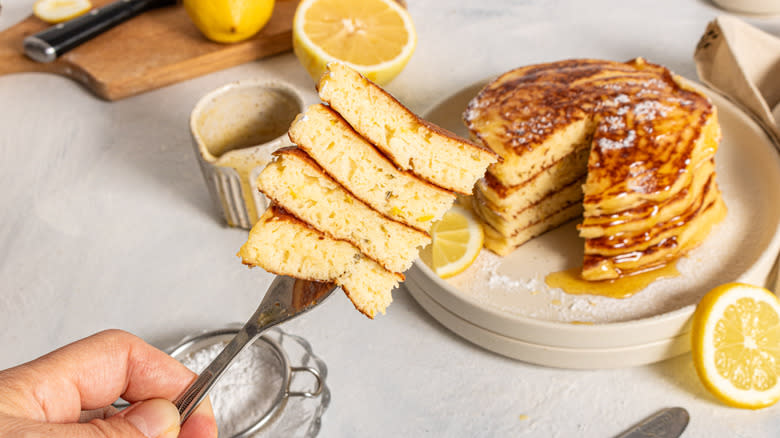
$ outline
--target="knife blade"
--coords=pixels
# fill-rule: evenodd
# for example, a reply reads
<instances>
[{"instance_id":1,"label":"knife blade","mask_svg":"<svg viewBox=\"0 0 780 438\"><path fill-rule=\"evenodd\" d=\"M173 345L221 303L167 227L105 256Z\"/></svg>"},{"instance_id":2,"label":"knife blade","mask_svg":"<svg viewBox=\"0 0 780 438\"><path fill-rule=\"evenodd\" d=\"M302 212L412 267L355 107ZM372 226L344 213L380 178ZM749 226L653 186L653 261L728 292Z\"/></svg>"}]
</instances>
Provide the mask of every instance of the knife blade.
<instances>
[{"instance_id":1,"label":"knife blade","mask_svg":"<svg viewBox=\"0 0 780 438\"><path fill-rule=\"evenodd\" d=\"M175 0L119 0L105 6L93 9L85 14L54 26L25 38L23 42L24 52L28 57L36 61L45 63L54 61L58 57L69 50L132 17L148 10L163 6L175 4Z\"/></svg>"},{"instance_id":2,"label":"knife blade","mask_svg":"<svg viewBox=\"0 0 780 438\"><path fill-rule=\"evenodd\" d=\"M676 438L680 436L686 428L689 421L689 413L682 407L665 408L659 412L654 414L620 435L615 438Z\"/></svg>"}]
</instances>

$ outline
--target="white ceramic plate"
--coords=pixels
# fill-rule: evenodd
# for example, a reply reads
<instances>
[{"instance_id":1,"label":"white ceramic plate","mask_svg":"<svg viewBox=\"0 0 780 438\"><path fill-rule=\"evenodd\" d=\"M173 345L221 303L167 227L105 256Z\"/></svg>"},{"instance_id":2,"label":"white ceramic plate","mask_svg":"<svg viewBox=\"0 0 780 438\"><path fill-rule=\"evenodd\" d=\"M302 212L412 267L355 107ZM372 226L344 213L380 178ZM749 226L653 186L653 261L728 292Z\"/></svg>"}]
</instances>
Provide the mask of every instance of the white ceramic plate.
<instances>
[{"instance_id":1,"label":"white ceramic plate","mask_svg":"<svg viewBox=\"0 0 780 438\"><path fill-rule=\"evenodd\" d=\"M682 354L690 350L690 338L689 333L648 343L616 348L564 348L526 342L482 328L471 323L441 306L419 287L413 284L414 279L408 279L405 284L410 293L420 305L438 321L458 335L483 348L510 357L538 365L561 368L582 369L598 369L636 366L655 362Z\"/></svg>"},{"instance_id":2,"label":"white ceramic plate","mask_svg":"<svg viewBox=\"0 0 780 438\"><path fill-rule=\"evenodd\" d=\"M543 278L549 273L581 265L583 245L577 234L574 221L530 241L504 259L484 250L470 269L449 280L441 280L419 259L407 274L407 286L416 298L422 293L438 306L476 329L459 327L438 318L444 325L475 342L479 337L474 330L478 329L516 341L546 347L566 349L592 349L617 350L672 340L687 333L690 316L700 298L714 286L731 281L739 281L763 285L780 246L780 160L774 147L762 130L736 106L717 94L705 90L718 108L723 137L716 159L717 179L729 211L725 220L717 226L703 244L677 263L681 276L657 281L631 298L619 299L585 295L570 295L546 285ZM461 117L467 103L485 82L463 89L426 112L427 119L463 136L467 136ZM541 364L510 343L498 343L492 349L509 356ZM648 354L640 363L653 362L682 352L673 348L665 354ZM417 299L435 318L440 309L432 310L423 300ZM545 365L556 365L545 360Z\"/></svg>"}]
</instances>

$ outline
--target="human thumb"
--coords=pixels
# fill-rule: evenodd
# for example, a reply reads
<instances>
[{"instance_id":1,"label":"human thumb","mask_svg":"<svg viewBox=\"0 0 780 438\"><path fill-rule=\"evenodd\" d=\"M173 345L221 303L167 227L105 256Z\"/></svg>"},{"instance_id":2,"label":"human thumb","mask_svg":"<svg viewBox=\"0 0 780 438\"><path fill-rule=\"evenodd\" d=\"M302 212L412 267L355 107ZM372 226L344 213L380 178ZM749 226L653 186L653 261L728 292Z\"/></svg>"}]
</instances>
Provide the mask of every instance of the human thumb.
<instances>
[{"instance_id":1,"label":"human thumb","mask_svg":"<svg viewBox=\"0 0 780 438\"><path fill-rule=\"evenodd\" d=\"M178 410L173 403L164 399L150 399L132 405L106 420L108 423L112 423L118 426L120 422L125 422L129 423L146 438L176 438L180 430L180 418Z\"/></svg>"},{"instance_id":2,"label":"human thumb","mask_svg":"<svg viewBox=\"0 0 780 438\"><path fill-rule=\"evenodd\" d=\"M95 418L86 423L45 423L14 417L0 415L0 438L7 435L14 436L14 431L18 436L41 437L76 438L176 438L180 430L178 410L171 402L163 399L152 399L136 403L114 415L105 419Z\"/></svg>"}]
</instances>

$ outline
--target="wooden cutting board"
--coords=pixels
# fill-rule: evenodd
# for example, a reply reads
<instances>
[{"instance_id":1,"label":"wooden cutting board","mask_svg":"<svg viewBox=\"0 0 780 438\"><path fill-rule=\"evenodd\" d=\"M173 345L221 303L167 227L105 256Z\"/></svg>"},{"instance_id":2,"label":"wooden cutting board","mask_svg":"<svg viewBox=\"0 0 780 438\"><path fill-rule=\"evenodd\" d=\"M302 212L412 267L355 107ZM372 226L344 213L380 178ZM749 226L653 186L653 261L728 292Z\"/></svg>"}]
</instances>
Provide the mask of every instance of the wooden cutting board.
<instances>
[{"instance_id":1,"label":"wooden cutting board","mask_svg":"<svg viewBox=\"0 0 780 438\"><path fill-rule=\"evenodd\" d=\"M48 24L32 16L0 33L0 75L22 72L49 72L73 78L100 97L109 100L116 100L222 69L290 50L292 45L292 19L299 0L276 0L273 14L270 20L258 34L247 40L231 44L222 44L208 41L192 23L181 4L148 11L128 20L73 49L51 63L39 63L26 57L23 52L22 40L27 36L47 28ZM100 7L112 0L92 0L94 7Z\"/></svg>"}]
</instances>

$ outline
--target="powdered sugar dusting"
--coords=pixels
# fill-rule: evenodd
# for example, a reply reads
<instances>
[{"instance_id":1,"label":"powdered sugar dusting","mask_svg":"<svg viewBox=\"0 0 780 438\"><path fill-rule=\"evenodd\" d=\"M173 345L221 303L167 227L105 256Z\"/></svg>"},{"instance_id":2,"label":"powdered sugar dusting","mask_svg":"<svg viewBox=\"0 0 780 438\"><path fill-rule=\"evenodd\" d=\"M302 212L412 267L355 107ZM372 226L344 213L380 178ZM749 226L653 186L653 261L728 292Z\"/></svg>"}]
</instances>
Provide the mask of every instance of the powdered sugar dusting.
<instances>
[{"instance_id":1,"label":"powdered sugar dusting","mask_svg":"<svg viewBox=\"0 0 780 438\"><path fill-rule=\"evenodd\" d=\"M520 119L512 121L512 127L507 131L511 134L510 141L516 145L523 145L535 139L543 138L552 132L555 126L555 123L552 115L543 114L525 119ZM512 118L512 114L506 114L505 117Z\"/></svg>"},{"instance_id":2,"label":"powdered sugar dusting","mask_svg":"<svg viewBox=\"0 0 780 438\"><path fill-rule=\"evenodd\" d=\"M725 157L719 152L723 165L718 165L718 179L729 212L722 223L716 226L702 245L676 262L680 276L660 279L630 298L616 299L593 295L571 295L545 284L545 277L550 273L578 266L582 259L582 241L578 236L574 221L526 243L506 257L500 257L484 249L470 268L447 281L459 291L481 305L507 314L558 322L607 323L649 318L696 304L707 291L720 284L735 280L751 268L773 235L767 231L777 228L777 212L768 215L755 215L755 206L768 202L775 190L770 191L761 180L761 172L734 170L734 156L740 152L734 150ZM766 272L759 270L742 280L759 284L763 283Z\"/></svg>"},{"instance_id":3,"label":"powdered sugar dusting","mask_svg":"<svg viewBox=\"0 0 780 438\"><path fill-rule=\"evenodd\" d=\"M636 117L640 119L653 119L659 117L665 117L669 109L659 101L655 100L644 100L636 104L633 109L633 112Z\"/></svg>"},{"instance_id":4,"label":"powdered sugar dusting","mask_svg":"<svg viewBox=\"0 0 780 438\"><path fill-rule=\"evenodd\" d=\"M625 122L622 117L614 116L608 116L603 118L603 122L600 126L600 129L605 130L612 131L617 130L621 130L626 128Z\"/></svg>"},{"instance_id":5,"label":"powdered sugar dusting","mask_svg":"<svg viewBox=\"0 0 780 438\"><path fill-rule=\"evenodd\" d=\"M623 104L628 103L632 100L625 94L622 93L618 95L611 101L615 104Z\"/></svg>"},{"instance_id":6,"label":"powdered sugar dusting","mask_svg":"<svg viewBox=\"0 0 780 438\"><path fill-rule=\"evenodd\" d=\"M612 150L633 147L637 138L635 130L629 130L626 135L622 138L615 140L606 137L602 137L597 140L597 143L600 148L604 150Z\"/></svg>"}]
</instances>

